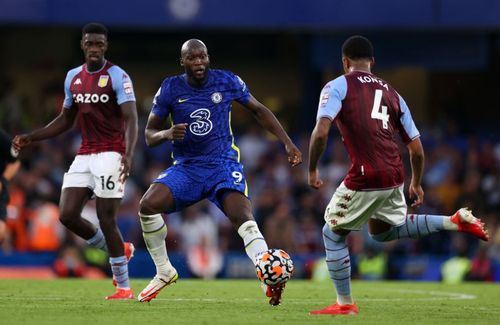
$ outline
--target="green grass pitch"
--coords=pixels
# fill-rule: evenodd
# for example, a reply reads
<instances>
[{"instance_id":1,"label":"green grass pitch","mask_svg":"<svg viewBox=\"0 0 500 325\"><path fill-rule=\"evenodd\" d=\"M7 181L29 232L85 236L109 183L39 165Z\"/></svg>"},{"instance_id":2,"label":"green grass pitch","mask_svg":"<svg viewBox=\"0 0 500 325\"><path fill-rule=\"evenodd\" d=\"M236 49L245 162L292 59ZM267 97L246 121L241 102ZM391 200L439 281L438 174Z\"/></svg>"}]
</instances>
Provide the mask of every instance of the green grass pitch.
<instances>
[{"instance_id":1,"label":"green grass pitch","mask_svg":"<svg viewBox=\"0 0 500 325\"><path fill-rule=\"evenodd\" d=\"M353 282L353 292L360 311L358 316L307 315L309 310L321 308L331 303L335 297L331 282L317 282L293 280L287 284L282 305L277 307L269 306L257 280L222 280L208 281L180 279L176 284L165 289L151 303L140 303L134 300L126 301L107 301L102 298L114 290L109 280L0 280L0 323L5 325L18 324L63 324L67 325L86 324L94 325L101 324L234 324L330 324L334 323L357 324L500 324L500 285L487 283L469 283L457 285L446 285L438 283L404 282ZM133 280L132 285L136 294L147 284L148 280Z\"/></svg>"}]
</instances>

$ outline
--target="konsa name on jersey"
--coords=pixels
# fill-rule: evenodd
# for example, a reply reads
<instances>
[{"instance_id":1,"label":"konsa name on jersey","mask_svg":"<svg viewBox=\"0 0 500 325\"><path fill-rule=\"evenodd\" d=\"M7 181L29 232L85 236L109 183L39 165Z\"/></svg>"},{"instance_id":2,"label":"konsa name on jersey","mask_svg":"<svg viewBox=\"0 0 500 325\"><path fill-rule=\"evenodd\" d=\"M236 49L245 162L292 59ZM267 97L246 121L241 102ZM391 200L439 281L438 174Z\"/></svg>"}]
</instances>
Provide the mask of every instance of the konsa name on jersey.
<instances>
[{"instance_id":1,"label":"konsa name on jersey","mask_svg":"<svg viewBox=\"0 0 500 325\"><path fill-rule=\"evenodd\" d=\"M363 75L365 76L360 76L356 78L362 83L376 83L383 87L388 91L389 89L387 83L386 83L382 80L370 75Z\"/></svg>"},{"instance_id":2,"label":"konsa name on jersey","mask_svg":"<svg viewBox=\"0 0 500 325\"><path fill-rule=\"evenodd\" d=\"M101 94L81 93L77 93L72 96L75 103L106 103L108 102L110 98L108 94L104 93L105 94Z\"/></svg>"}]
</instances>

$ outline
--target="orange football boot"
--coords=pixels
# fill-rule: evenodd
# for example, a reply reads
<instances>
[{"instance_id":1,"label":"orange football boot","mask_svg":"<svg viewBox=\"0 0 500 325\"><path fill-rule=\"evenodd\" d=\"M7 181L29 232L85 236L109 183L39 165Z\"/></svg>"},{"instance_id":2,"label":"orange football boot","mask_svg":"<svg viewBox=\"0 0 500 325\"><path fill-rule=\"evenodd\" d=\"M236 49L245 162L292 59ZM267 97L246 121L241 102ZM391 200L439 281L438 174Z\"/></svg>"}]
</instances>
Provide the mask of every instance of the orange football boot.
<instances>
[{"instance_id":1,"label":"orange football boot","mask_svg":"<svg viewBox=\"0 0 500 325\"><path fill-rule=\"evenodd\" d=\"M484 223L481 222L481 219L476 218L468 208L460 208L455 214L451 216L450 221L454 223L458 226L458 232L464 232L469 233L480 239L484 241L489 241L489 234L487 230L484 226Z\"/></svg>"},{"instance_id":2,"label":"orange football boot","mask_svg":"<svg viewBox=\"0 0 500 325\"><path fill-rule=\"evenodd\" d=\"M129 287L128 289L116 288L116 290L114 294L110 295L105 297L106 300L125 300L134 299L134 296L133 292Z\"/></svg>"},{"instance_id":3,"label":"orange football boot","mask_svg":"<svg viewBox=\"0 0 500 325\"><path fill-rule=\"evenodd\" d=\"M334 304L319 310L310 311L309 314L314 315L322 315L320 314L327 315L356 315L359 313L358 308L356 304L349 304L341 305L337 303Z\"/></svg>"}]
</instances>

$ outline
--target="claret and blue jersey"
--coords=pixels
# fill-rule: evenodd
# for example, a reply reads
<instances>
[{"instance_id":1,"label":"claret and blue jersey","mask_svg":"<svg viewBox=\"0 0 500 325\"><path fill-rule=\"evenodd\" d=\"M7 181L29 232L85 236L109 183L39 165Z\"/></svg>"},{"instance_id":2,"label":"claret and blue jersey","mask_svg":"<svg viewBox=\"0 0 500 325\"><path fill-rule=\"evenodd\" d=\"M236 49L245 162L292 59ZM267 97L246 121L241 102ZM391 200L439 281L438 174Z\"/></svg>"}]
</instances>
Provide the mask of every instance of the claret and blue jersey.
<instances>
[{"instance_id":1,"label":"claret and blue jersey","mask_svg":"<svg viewBox=\"0 0 500 325\"><path fill-rule=\"evenodd\" d=\"M77 122L82 136L82 145L77 154L89 154L110 151L125 153L125 142L124 137L125 125L120 105L126 102L135 101L135 97L132 82L127 73L119 67L110 62L106 61L102 68L97 71L89 72L84 64L68 72L64 83L65 95L63 108L77 110L78 114Z\"/></svg>"},{"instance_id":2,"label":"claret and blue jersey","mask_svg":"<svg viewBox=\"0 0 500 325\"><path fill-rule=\"evenodd\" d=\"M394 139L395 134L399 134L404 143L407 144L420 136L407 105L404 100L395 89L383 80L370 73L361 71L353 71L328 82L322 91L318 108L317 118L328 118L336 123L352 163L345 181L346 187L352 190L371 190L393 188L400 186L404 182L403 165L398 146Z\"/></svg>"},{"instance_id":3,"label":"claret and blue jersey","mask_svg":"<svg viewBox=\"0 0 500 325\"><path fill-rule=\"evenodd\" d=\"M199 88L195 88L188 84L186 74L166 78L155 96L152 109L152 113L159 117L167 118L170 114L173 124L188 123L187 133L184 139L173 141L173 153L174 161L179 162L185 160L211 160L228 159L240 162L240 152L235 144L230 124L232 101L236 101L244 104L250 100L250 93L244 82L237 76L229 71L210 69L208 73L207 81Z\"/></svg>"}]
</instances>

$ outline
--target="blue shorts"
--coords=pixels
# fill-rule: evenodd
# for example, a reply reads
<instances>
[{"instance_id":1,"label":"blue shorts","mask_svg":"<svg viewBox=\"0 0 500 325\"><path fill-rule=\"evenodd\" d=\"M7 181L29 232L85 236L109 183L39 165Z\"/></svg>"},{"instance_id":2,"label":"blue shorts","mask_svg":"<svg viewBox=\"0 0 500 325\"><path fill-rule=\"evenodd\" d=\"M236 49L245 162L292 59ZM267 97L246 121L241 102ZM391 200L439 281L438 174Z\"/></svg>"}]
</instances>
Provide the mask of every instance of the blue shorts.
<instances>
[{"instance_id":1,"label":"blue shorts","mask_svg":"<svg viewBox=\"0 0 500 325\"><path fill-rule=\"evenodd\" d=\"M243 172L243 167L239 162L229 160L220 162L211 162L187 161L175 164L162 172L153 183L161 183L166 186L171 190L174 201L174 208L165 212L169 213L179 211L197 202L207 198L216 205L223 211L222 204L222 196L227 190L240 192L247 197L249 197L247 184Z\"/></svg>"}]
</instances>

